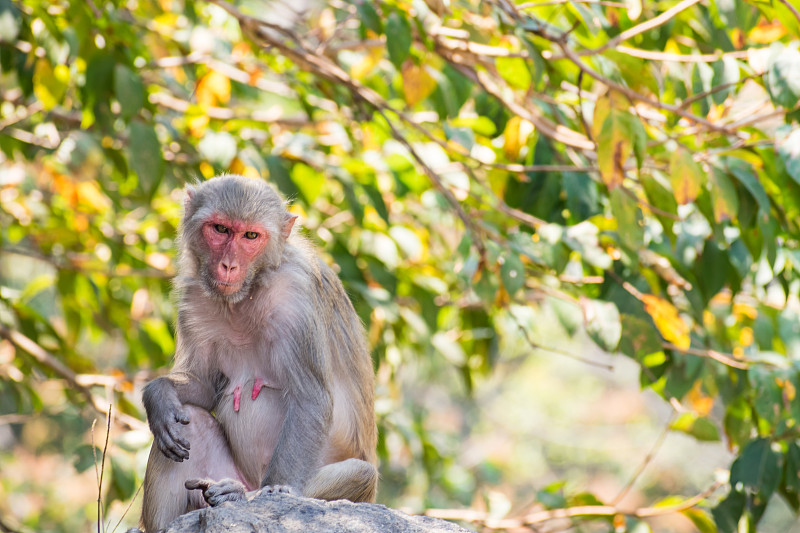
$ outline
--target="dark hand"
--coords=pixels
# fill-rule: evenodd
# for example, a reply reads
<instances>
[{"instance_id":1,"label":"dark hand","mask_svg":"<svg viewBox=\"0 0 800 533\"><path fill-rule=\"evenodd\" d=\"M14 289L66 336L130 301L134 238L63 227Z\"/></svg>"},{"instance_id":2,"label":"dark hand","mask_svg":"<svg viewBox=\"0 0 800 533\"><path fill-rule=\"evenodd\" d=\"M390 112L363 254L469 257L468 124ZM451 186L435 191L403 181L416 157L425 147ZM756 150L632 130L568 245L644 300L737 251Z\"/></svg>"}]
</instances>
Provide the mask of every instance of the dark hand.
<instances>
[{"instance_id":1,"label":"dark hand","mask_svg":"<svg viewBox=\"0 0 800 533\"><path fill-rule=\"evenodd\" d=\"M191 490L199 489L203 491L203 496L207 503L213 507L229 501L241 501L245 499L246 488L242 483L237 480L227 478L217 482L209 479L198 479L190 479L185 482L185 488Z\"/></svg>"},{"instance_id":2,"label":"dark hand","mask_svg":"<svg viewBox=\"0 0 800 533\"><path fill-rule=\"evenodd\" d=\"M190 443L183 435L183 426L190 424L190 417L179 400L176 391L169 382L155 383L159 380L155 380L145 389L143 398L150 428L154 436L154 442L158 449L168 458L176 462L182 462L189 458Z\"/></svg>"}]
</instances>

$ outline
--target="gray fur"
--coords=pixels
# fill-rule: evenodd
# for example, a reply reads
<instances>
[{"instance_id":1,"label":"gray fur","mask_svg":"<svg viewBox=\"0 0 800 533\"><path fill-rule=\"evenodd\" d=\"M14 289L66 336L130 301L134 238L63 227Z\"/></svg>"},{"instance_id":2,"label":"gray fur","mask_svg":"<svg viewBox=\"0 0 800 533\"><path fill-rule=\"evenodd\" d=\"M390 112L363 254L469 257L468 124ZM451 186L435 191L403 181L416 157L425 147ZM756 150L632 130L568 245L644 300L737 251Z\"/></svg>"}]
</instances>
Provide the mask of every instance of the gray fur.
<instances>
[{"instance_id":1,"label":"gray fur","mask_svg":"<svg viewBox=\"0 0 800 533\"><path fill-rule=\"evenodd\" d=\"M189 494L200 493L172 487L191 478L190 486L203 488L216 502L239 498L244 491L266 486L288 486L302 494L373 501L377 479L372 365L361 324L338 278L301 236L283 236L288 218L283 200L266 182L227 175L188 189L185 213L181 227L179 273L175 283L178 300L177 347L173 372L145 387L144 402L156 441L146 471L142 523L149 532L164 528L169 520L200 505ZM252 266L243 289L227 298L217 292L207 276L208 248L202 236L203 223L215 212L236 220L261 224L271 234L267 246ZM192 478L221 478L231 478L215 487ZM250 398L255 378L265 381L255 401ZM242 394L238 412L234 410L233 393L238 385ZM212 424L220 429L198 434L195 427Z\"/></svg>"}]
</instances>

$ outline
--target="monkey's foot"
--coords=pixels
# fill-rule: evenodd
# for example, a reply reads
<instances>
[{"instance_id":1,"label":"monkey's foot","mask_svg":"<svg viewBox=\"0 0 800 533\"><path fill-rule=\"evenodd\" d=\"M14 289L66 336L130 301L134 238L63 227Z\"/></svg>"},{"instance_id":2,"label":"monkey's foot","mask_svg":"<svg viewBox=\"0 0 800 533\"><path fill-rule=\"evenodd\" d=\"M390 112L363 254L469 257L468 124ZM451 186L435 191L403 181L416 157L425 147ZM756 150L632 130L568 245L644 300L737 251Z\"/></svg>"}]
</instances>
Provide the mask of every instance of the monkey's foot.
<instances>
[{"instance_id":1,"label":"monkey's foot","mask_svg":"<svg viewBox=\"0 0 800 533\"><path fill-rule=\"evenodd\" d=\"M262 487L259 492L267 494L282 494L299 495L298 491L291 486L287 485L267 485Z\"/></svg>"},{"instance_id":2,"label":"monkey's foot","mask_svg":"<svg viewBox=\"0 0 800 533\"><path fill-rule=\"evenodd\" d=\"M185 482L185 488L190 490L199 489L203 490L203 496L207 503L213 507L229 501L241 501L246 499L246 487L240 481L228 478L222 480L217 482L209 479L190 479Z\"/></svg>"}]
</instances>

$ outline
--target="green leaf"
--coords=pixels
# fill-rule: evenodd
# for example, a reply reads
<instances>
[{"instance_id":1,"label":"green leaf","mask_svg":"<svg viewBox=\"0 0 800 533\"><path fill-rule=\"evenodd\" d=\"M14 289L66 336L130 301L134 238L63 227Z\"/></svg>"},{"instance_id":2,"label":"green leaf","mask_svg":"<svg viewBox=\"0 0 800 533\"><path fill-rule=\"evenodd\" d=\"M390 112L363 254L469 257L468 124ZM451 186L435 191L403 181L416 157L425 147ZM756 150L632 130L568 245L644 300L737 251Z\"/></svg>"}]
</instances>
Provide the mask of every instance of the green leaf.
<instances>
[{"instance_id":1,"label":"green leaf","mask_svg":"<svg viewBox=\"0 0 800 533\"><path fill-rule=\"evenodd\" d=\"M130 124L129 160L132 168L139 178L139 187L148 194L152 194L162 179L164 171L164 163L160 145L154 127L144 122L135 121Z\"/></svg>"},{"instance_id":2,"label":"green leaf","mask_svg":"<svg viewBox=\"0 0 800 533\"><path fill-rule=\"evenodd\" d=\"M800 494L800 446L798 446L797 442L789 442L785 455L784 468L784 482L787 489Z\"/></svg>"},{"instance_id":3,"label":"green leaf","mask_svg":"<svg viewBox=\"0 0 800 533\"><path fill-rule=\"evenodd\" d=\"M632 250L636 250L641 246L644 240L644 218L641 209L635 199L630 197L621 187L610 191L611 208L613 216L617 219L620 242Z\"/></svg>"},{"instance_id":4,"label":"green leaf","mask_svg":"<svg viewBox=\"0 0 800 533\"><path fill-rule=\"evenodd\" d=\"M622 314L621 318L622 330L625 334L621 337L619 348L621 352L630 357L637 360L641 360L648 355L663 350L661 338L652 323L641 318L628 314Z\"/></svg>"},{"instance_id":5,"label":"green leaf","mask_svg":"<svg viewBox=\"0 0 800 533\"><path fill-rule=\"evenodd\" d=\"M800 129L795 129L778 145L778 152L785 165L787 171L790 176L795 182L800 183Z\"/></svg>"},{"instance_id":6,"label":"green leaf","mask_svg":"<svg viewBox=\"0 0 800 533\"><path fill-rule=\"evenodd\" d=\"M680 415L671 425L671 429L685 433L694 437L700 441L719 441L720 437L718 429L708 418L700 417L693 413L688 412Z\"/></svg>"},{"instance_id":7,"label":"green leaf","mask_svg":"<svg viewBox=\"0 0 800 533\"><path fill-rule=\"evenodd\" d=\"M736 533L739 531L738 524L743 513L746 501L745 495L741 492L732 489L728 496L717 505L712 511L712 515L720 533Z\"/></svg>"},{"instance_id":8,"label":"green leaf","mask_svg":"<svg viewBox=\"0 0 800 533\"><path fill-rule=\"evenodd\" d=\"M510 296L514 296L516 292L520 290L525 284L525 271L524 266L519 256L513 253L510 253L503 256L503 261L500 268L501 276L503 284Z\"/></svg>"},{"instance_id":9,"label":"green leaf","mask_svg":"<svg viewBox=\"0 0 800 533\"><path fill-rule=\"evenodd\" d=\"M772 47L767 69L767 87L772 100L775 105L790 109L796 106L800 97L800 52L795 48L791 48L776 42Z\"/></svg>"},{"instance_id":10,"label":"green leaf","mask_svg":"<svg viewBox=\"0 0 800 533\"><path fill-rule=\"evenodd\" d=\"M763 500L768 500L780 482L781 471L780 466L780 456L777 452L773 451L770 439L760 438L749 443L734 462L731 468L730 481L732 487L741 483L746 489L760 494Z\"/></svg>"},{"instance_id":11,"label":"green leaf","mask_svg":"<svg viewBox=\"0 0 800 533\"><path fill-rule=\"evenodd\" d=\"M293 183L295 184L305 200L307 204L311 204L321 192L325 181L325 176L313 168L303 163L297 163L293 166L291 174Z\"/></svg>"},{"instance_id":12,"label":"green leaf","mask_svg":"<svg viewBox=\"0 0 800 533\"><path fill-rule=\"evenodd\" d=\"M681 511L681 514L689 518L697 529L699 533L717 533L718 531L712 516L705 510L697 507L696 507L694 508L686 509Z\"/></svg>"},{"instance_id":13,"label":"green leaf","mask_svg":"<svg viewBox=\"0 0 800 533\"><path fill-rule=\"evenodd\" d=\"M386 22L386 42L389 55L391 61L398 70L401 70L403 62L409 57L412 43L413 42L410 24L406 18L397 12L392 12L389 16Z\"/></svg>"},{"instance_id":14,"label":"green leaf","mask_svg":"<svg viewBox=\"0 0 800 533\"><path fill-rule=\"evenodd\" d=\"M615 304L596 300L583 300L581 304L584 314L586 326L586 330L590 337L603 349L608 352L612 352L616 350L621 338L622 328L619 312Z\"/></svg>"},{"instance_id":15,"label":"green leaf","mask_svg":"<svg viewBox=\"0 0 800 533\"><path fill-rule=\"evenodd\" d=\"M141 77L126 66L121 64L117 64L114 73L114 87L116 97L120 105L123 117L127 119L136 114L144 104L145 98L145 92Z\"/></svg>"},{"instance_id":16,"label":"green leaf","mask_svg":"<svg viewBox=\"0 0 800 533\"><path fill-rule=\"evenodd\" d=\"M713 64L712 86L716 87L727 84L731 86L713 93L711 97L715 104L719 105L725 101L735 90L734 84L739 80L739 66L736 59L727 56Z\"/></svg>"},{"instance_id":17,"label":"green leaf","mask_svg":"<svg viewBox=\"0 0 800 533\"><path fill-rule=\"evenodd\" d=\"M756 201L762 213L767 214L770 212L770 200L763 186L756 176L752 167L749 163L735 158L726 158L725 161L728 169L732 174L748 191Z\"/></svg>"},{"instance_id":18,"label":"green leaf","mask_svg":"<svg viewBox=\"0 0 800 533\"><path fill-rule=\"evenodd\" d=\"M383 27L381 19L371 1L366 0L362 0L357 3L356 8L363 26L376 33L379 34L383 33Z\"/></svg>"},{"instance_id":19,"label":"green leaf","mask_svg":"<svg viewBox=\"0 0 800 533\"><path fill-rule=\"evenodd\" d=\"M532 80L531 74L526 61L519 57L499 57L496 61L496 66L498 73L511 87L522 90L529 90Z\"/></svg>"}]
</instances>

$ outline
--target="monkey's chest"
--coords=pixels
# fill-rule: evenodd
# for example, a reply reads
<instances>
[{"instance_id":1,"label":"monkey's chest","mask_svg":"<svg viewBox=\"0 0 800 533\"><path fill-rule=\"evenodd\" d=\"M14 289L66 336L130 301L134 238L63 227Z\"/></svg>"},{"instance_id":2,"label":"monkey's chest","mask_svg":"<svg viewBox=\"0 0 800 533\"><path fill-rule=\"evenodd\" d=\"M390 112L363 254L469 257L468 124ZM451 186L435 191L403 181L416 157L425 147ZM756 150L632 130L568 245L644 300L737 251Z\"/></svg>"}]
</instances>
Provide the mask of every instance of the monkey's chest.
<instances>
[{"instance_id":1,"label":"monkey's chest","mask_svg":"<svg viewBox=\"0 0 800 533\"><path fill-rule=\"evenodd\" d=\"M217 418L225 433L237 467L251 487L257 487L265 473L271 459L284 422L286 409L282 390L265 385L259 378L252 378L239 382L232 382L219 397L216 409Z\"/></svg>"}]
</instances>

